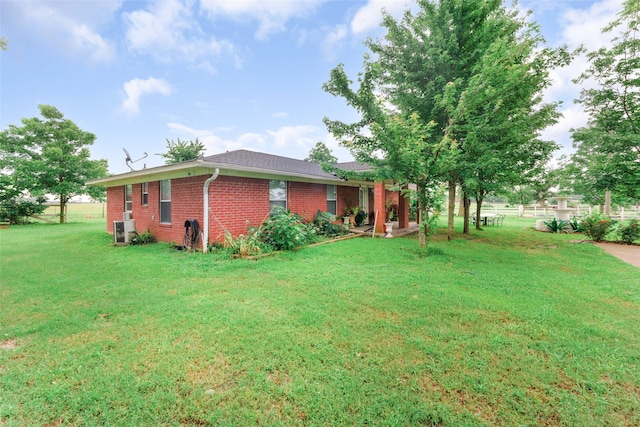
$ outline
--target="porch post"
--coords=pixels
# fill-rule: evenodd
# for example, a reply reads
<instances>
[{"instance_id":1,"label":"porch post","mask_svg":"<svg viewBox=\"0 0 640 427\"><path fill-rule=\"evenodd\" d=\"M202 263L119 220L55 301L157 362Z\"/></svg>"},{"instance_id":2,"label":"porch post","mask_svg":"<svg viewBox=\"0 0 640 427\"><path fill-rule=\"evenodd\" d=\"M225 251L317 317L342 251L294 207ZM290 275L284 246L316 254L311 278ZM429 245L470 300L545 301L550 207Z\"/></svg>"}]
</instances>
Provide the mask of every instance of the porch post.
<instances>
[{"instance_id":1,"label":"porch post","mask_svg":"<svg viewBox=\"0 0 640 427\"><path fill-rule=\"evenodd\" d=\"M385 210L385 186L383 182L375 182L374 187L374 206L373 213L378 215L375 230L375 234L384 234Z\"/></svg>"},{"instance_id":2,"label":"porch post","mask_svg":"<svg viewBox=\"0 0 640 427\"><path fill-rule=\"evenodd\" d=\"M409 206L408 199L406 196L406 192L404 195L401 191L399 194L398 210L397 214L398 216L399 228L407 228L409 225ZM404 190L408 189L406 185L403 189Z\"/></svg>"}]
</instances>

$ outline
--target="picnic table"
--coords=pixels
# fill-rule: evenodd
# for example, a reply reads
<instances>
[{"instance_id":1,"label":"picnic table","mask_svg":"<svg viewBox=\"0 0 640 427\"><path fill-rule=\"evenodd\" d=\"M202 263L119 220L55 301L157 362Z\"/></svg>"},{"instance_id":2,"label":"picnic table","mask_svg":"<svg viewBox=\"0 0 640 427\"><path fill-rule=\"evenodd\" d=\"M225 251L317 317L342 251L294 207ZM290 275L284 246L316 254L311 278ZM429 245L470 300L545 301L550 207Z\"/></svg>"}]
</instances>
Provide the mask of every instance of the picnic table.
<instances>
[{"instance_id":1,"label":"picnic table","mask_svg":"<svg viewBox=\"0 0 640 427\"><path fill-rule=\"evenodd\" d=\"M485 226L488 224L489 220L490 217L493 224L497 215L494 213L484 213L480 215L480 220L481 220L483 225Z\"/></svg>"},{"instance_id":2,"label":"picnic table","mask_svg":"<svg viewBox=\"0 0 640 427\"><path fill-rule=\"evenodd\" d=\"M506 215L505 214L487 213L482 213L480 216L480 220L483 225L486 226L490 223L494 225L501 225ZM474 213L472 216L473 223L475 224L476 220L476 216Z\"/></svg>"}]
</instances>

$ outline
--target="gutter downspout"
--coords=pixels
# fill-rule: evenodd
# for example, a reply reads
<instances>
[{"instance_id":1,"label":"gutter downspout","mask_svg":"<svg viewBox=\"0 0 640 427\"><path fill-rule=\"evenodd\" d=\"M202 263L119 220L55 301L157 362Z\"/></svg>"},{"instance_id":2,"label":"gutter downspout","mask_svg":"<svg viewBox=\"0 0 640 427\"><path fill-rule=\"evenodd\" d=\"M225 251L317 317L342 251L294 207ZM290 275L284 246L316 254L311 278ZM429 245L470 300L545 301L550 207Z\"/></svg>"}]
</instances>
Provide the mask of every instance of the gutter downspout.
<instances>
[{"instance_id":1,"label":"gutter downspout","mask_svg":"<svg viewBox=\"0 0 640 427\"><path fill-rule=\"evenodd\" d=\"M214 181L218 176L219 172L219 168L216 168L214 174L205 181L203 188L203 238L202 242L203 246L203 253L207 254L208 248L209 226L209 194L208 190L210 183Z\"/></svg>"}]
</instances>

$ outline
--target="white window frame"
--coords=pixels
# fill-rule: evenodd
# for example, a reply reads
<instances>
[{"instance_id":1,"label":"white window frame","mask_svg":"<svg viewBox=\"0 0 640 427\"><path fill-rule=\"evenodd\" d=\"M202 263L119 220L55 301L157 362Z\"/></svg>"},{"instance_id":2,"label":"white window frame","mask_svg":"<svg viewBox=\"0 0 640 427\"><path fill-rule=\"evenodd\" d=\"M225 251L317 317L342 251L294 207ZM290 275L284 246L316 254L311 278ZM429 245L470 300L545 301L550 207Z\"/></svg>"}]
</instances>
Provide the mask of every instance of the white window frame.
<instances>
[{"instance_id":1,"label":"white window frame","mask_svg":"<svg viewBox=\"0 0 640 427\"><path fill-rule=\"evenodd\" d=\"M337 215L337 185L327 185L327 212L334 214L332 215ZM333 209L330 209L329 203L333 203Z\"/></svg>"},{"instance_id":2,"label":"white window frame","mask_svg":"<svg viewBox=\"0 0 640 427\"><path fill-rule=\"evenodd\" d=\"M143 182L141 185L141 205L146 206L148 205L148 182Z\"/></svg>"},{"instance_id":3,"label":"white window frame","mask_svg":"<svg viewBox=\"0 0 640 427\"><path fill-rule=\"evenodd\" d=\"M171 224L171 180L164 180L160 182L159 190L160 194L160 207L159 205L160 211L160 223L167 224ZM163 199L163 196L166 196L166 191L163 192L163 185L168 185L168 199ZM163 205L166 206L168 205L168 212L163 211ZM166 217L168 213L168 219Z\"/></svg>"},{"instance_id":4,"label":"white window frame","mask_svg":"<svg viewBox=\"0 0 640 427\"><path fill-rule=\"evenodd\" d=\"M280 207L286 210L287 208L287 194L288 188L287 181L279 180L269 180L269 192L270 212L273 212L276 207Z\"/></svg>"},{"instance_id":5,"label":"white window frame","mask_svg":"<svg viewBox=\"0 0 640 427\"><path fill-rule=\"evenodd\" d=\"M124 211L127 212L132 212L133 202L132 188L132 184L128 184L124 185Z\"/></svg>"}]
</instances>

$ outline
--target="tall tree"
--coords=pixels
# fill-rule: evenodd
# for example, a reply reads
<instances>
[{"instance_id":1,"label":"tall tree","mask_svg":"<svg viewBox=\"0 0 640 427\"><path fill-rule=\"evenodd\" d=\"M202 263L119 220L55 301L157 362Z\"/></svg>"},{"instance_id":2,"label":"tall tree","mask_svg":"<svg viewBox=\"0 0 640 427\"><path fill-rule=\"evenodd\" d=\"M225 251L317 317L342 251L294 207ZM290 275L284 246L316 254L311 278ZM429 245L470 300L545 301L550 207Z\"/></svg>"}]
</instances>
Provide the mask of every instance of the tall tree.
<instances>
[{"instance_id":1,"label":"tall tree","mask_svg":"<svg viewBox=\"0 0 640 427\"><path fill-rule=\"evenodd\" d=\"M575 180L580 181L583 175L590 181L581 189L603 194L607 189L617 195L636 200L640 199L640 2L636 0L627 0L617 18L605 28L604 32L619 31L619 35L613 39L613 45L609 48L602 48L587 55L591 65L575 82L584 84L591 80L597 83L596 87L583 89L578 102L583 105L590 118L588 126L574 131L573 138L576 151L571 160L576 173ZM591 194L584 194L592 198L599 198Z\"/></svg>"},{"instance_id":2,"label":"tall tree","mask_svg":"<svg viewBox=\"0 0 640 427\"><path fill-rule=\"evenodd\" d=\"M360 74L360 89L356 92L350 91L348 80L340 66L332 72L330 85L324 89L345 98L349 104L363 111L378 103L385 103L390 114L401 116L405 121L415 113L422 127L430 131L424 135L424 146L433 148L415 155L432 156L439 164L428 161L421 164L430 168L420 172L432 174L430 179L435 182L448 181L449 193L448 238L452 237L456 182L461 182L466 195L473 192L483 195L498 188L507 177L512 185L514 177L546 158L554 145L538 141L536 132L556 117L555 105L539 106L540 92L549 83L546 68L569 60L565 50L553 51L544 49L537 56L533 55L541 41L517 14L504 8L501 0L439 0L418 0L419 10L414 14L408 10L399 22L386 13L383 22L388 32L382 40L366 42L377 60L365 57L365 71ZM358 129L367 129L376 117L364 115L359 123L348 125L328 121L330 130L349 130L348 137ZM381 149L370 143L355 148L372 153ZM342 143L353 151L354 139L343 137ZM482 169L472 161L479 156L483 158ZM520 128L521 136L513 127L514 119ZM525 88L519 87L521 77L527 84ZM490 135L479 132L477 127L483 127ZM403 151L403 146L389 146Z\"/></svg>"},{"instance_id":3,"label":"tall tree","mask_svg":"<svg viewBox=\"0 0 640 427\"><path fill-rule=\"evenodd\" d=\"M540 49L543 40L536 26L532 24L527 24L512 11L501 18L510 22L504 26L514 30L495 39L475 66L473 74L460 98L452 122L453 132L461 142L461 155L459 166L465 189L476 198L476 216L480 216L483 200L489 194L495 194L506 188L527 183L534 175L540 172L557 146L554 142L540 140L539 135L541 130L556 122L560 114L558 110L559 103L542 103L543 90L551 85L549 69L568 65L572 56L565 47L554 49ZM476 228L480 229L480 222L476 221Z\"/></svg>"},{"instance_id":4,"label":"tall tree","mask_svg":"<svg viewBox=\"0 0 640 427\"><path fill-rule=\"evenodd\" d=\"M164 163L169 164L179 163L186 161L195 160L203 156L205 149L205 145L196 138L195 141L182 141L178 137L176 141L166 139L167 145L167 152L160 155L166 159Z\"/></svg>"},{"instance_id":5,"label":"tall tree","mask_svg":"<svg viewBox=\"0 0 640 427\"><path fill-rule=\"evenodd\" d=\"M423 123L418 114L414 113L406 117L389 108L383 96L373 93L382 70L380 66L366 57L364 68L358 79L359 85L356 90L351 89L352 82L347 76L341 64L331 71L330 80L323 86L324 90L336 96L344 97L349 105L356 109L363 117L360 121L350 124L325 118L324 121L329 131L349 149L357 161L373 165L378 180L392 179L401 185L412 183L417 185L417 193L421 223L419 235L420 246L426 246L429 227L429 213L436 196L435 192L443 172L455 154L454 144L447 137L433 138L434 123Z\"/></svg>"},{"instance_id":6,"label":"tall tree","mask_svg":"<svg viewBox=\"0 0 640 427\"><path fill-rule=\"evenodd\" d=\"M444 0L436 2L428 0L418 0L420 10L414 15L408 10L401 21L397 21L387 14L382 24L388 29L385 38L377 42L369 41L368 45L378 58L378 62L383 70L379 82L378 90L386 95L391 103L406 116L416 112L424 124L431 123L434 127L431 144L443 138L457 144L460 136L452 132L453 117L461 96L474 72L475 66L481 59L493 40L510 31L509 21L497 19L505 13L501 6L501 0L470 1L466 0ZM461 180L460 172L454 163L440 179L449 181L449 204L448 237L452 239L456 182Z\"/></svg>"},{"instance_id":7,"label":"tall tree","mask_svg":"<svg viewBox=\"0 0 640 427\"><path fill-rule=\"evenodd\" d=\"M310 151L308 156L304 160L318 164L322 166L326 166L330 167L335 165L337 162L337 158L333 155L331 151L323 142L319 141Z\"/></svg>"},{"instance_id":8,"label":"tall tree","mask_svg":"<svg viewBox=\"0 0 640 427\"><path fill-rule=\"evenodd\" d=\"M28 193L35 197L50 194L58 197L60 209L60 223L65 222L67 203L73 196L87 194L95 198L99 198L104 189L99 187L88 187L84 184L87 180L104 176L107 172L107 160L91 160L88 146L92 145L96 137L91 133L82 130L73 122L65 118L55 107L47 105L38 105L42 119L38 117L22 119L22 126L11 125L0 133L0 169L5 176L10 176L13 187L22 193Z\"/></svg>"}]
</instances>

